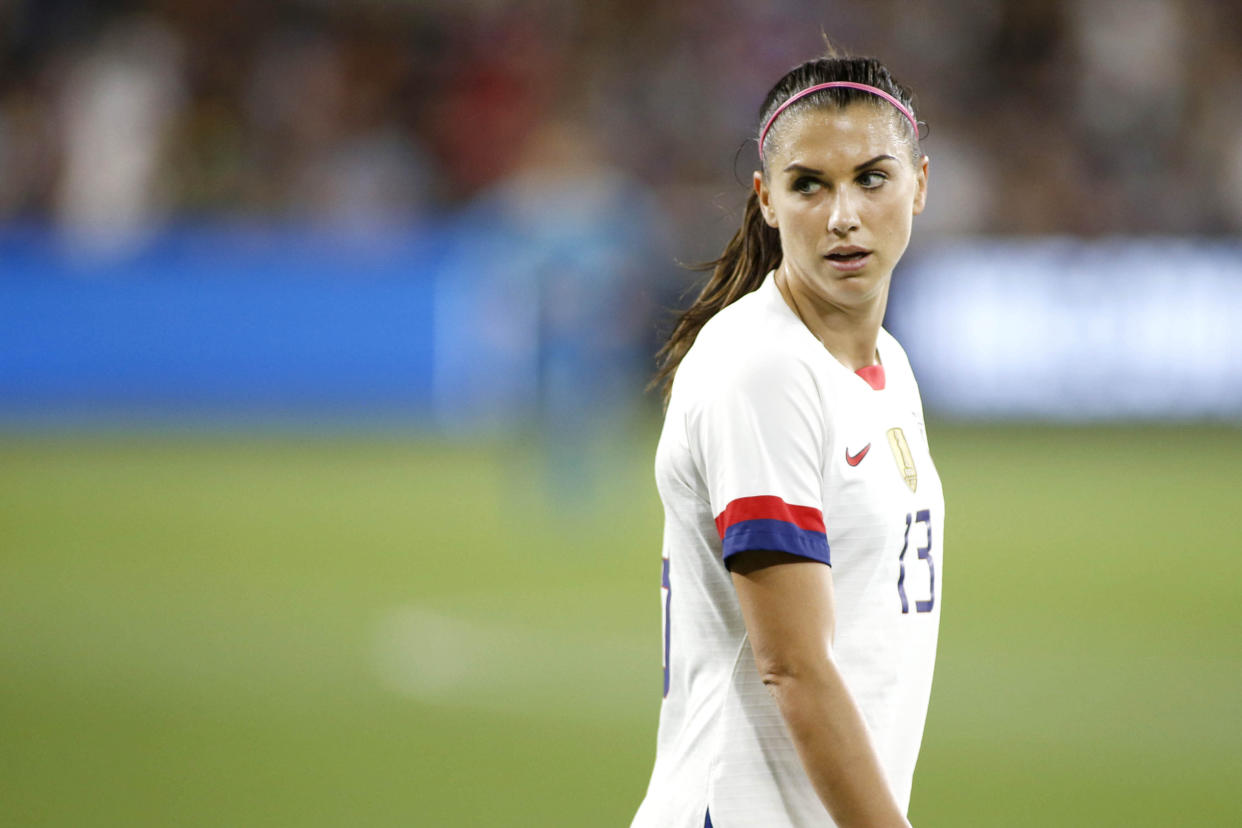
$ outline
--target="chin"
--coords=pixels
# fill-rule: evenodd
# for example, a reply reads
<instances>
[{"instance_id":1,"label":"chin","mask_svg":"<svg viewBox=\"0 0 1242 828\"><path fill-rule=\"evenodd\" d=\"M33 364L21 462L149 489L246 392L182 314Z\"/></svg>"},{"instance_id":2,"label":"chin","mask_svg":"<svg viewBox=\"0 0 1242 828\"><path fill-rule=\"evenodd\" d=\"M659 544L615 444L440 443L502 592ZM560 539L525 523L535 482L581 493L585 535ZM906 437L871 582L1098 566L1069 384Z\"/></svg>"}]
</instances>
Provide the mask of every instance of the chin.
<instances>
[{"instance_id":1,"label":"chin","mask_svg":"<svg viewBox=\"0 0 1242 828\"><path fill-rule=\"evenodd\" d=\"M870 270L866 270L857 273L845 274L834 273L830 275L829 292L836 294L837 298L851 304L864 304L884 295L886 291L889 280L883 275Z\"/></svg>"}]
</instances>

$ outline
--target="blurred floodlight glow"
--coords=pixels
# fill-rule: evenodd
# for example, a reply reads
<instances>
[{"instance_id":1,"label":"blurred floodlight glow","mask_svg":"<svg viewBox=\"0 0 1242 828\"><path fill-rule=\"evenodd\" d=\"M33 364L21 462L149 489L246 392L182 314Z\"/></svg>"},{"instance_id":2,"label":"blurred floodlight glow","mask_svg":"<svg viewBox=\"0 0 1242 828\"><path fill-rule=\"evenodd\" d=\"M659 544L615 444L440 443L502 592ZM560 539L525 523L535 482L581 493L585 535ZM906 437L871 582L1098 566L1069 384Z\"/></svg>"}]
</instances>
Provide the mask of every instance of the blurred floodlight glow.
<instances>
[{"instance_id":1,"label":"blurred floodlight glow","mask_svg":"<svg viewBox=\"0 0 1242 828\"><path fill-rule=\"evenodd\" d=\"M1112 418L1234 418L1242 416L1242 330L1236 323L1242 312L1242 246L1232 243L1171 239L1051 240L960 242L928 251L899 271L888 323L909 350L928 406L942 413L967 416L1003 416L1077 420Z\"/></svg>"}]
</instances>

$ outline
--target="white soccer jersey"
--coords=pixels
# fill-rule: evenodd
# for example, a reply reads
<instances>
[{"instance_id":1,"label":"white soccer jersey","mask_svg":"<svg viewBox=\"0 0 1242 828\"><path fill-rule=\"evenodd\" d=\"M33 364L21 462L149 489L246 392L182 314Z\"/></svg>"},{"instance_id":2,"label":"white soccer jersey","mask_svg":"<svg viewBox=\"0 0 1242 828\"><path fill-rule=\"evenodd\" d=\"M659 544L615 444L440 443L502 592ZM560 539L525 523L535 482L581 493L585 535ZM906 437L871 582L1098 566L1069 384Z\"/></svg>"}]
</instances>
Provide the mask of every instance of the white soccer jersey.
<instances>
[{"instance_id":1,"label":"white soccer jersey","mask_svg":"<svg viewBox=\"0 0 1242 828\"><path fill-rule=\"evenodd\" d=\"M749 549L781 550L832 565L836 608L834 658L861 711L894 795L905 810L926 717L939 622L943 576L943 493L927 445L920 397L906 355L894 338L881 330L877 346L883 371L869 381L836 361L786 305L770 274L759 289L722 310L705 325L677 371L656 457L656 479L665 510L663 607L665 682L654 771L633 828L703 828L708 811L714 828L833 826L801 764L778 707L760 681L725 558Z\"/></svg>"}]
</instances>

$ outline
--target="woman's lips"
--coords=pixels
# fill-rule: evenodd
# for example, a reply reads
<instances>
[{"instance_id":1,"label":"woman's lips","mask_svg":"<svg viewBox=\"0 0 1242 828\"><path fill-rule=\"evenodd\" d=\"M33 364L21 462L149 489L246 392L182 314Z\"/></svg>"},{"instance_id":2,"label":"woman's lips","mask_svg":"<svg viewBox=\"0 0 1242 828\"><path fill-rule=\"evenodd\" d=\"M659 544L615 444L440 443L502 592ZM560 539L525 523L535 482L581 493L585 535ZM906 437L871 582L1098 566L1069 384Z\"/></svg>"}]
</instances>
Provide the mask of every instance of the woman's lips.
<instances>
[{"instance_id":1,"label":"woman's lips","mask_svg":"<svg viewBox=\"0 0 1242 828\"><path fill-rule=\"evenodd\" d=\"M860 254L854 254L844 257L829 255L825 255L824 258L830 265L839 271L848 273L857 271L865 267L870 260L872 254L868 251Z\"/></svg>"}]
</instances>

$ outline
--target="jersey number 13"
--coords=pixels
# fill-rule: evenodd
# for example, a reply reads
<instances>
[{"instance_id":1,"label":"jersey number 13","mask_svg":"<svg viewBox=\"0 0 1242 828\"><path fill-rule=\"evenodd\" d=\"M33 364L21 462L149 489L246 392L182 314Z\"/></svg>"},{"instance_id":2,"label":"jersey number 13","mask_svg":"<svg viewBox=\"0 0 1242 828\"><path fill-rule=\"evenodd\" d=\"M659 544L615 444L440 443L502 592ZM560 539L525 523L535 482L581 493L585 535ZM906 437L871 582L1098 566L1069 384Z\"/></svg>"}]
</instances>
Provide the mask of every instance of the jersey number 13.
<instances>
[{"instance_id":1,"label":"jersey number 13","mask_svg":"<svg viewBox=\"0 0 1242 828\"><path fill-rule=\"evenodd\" d=\"M935 600L935 569L932 554L932 528L929 510L921 510L913 514L907 514L905 533L899 560L899 574L897 585L903 615L909 613L909 603L905 589L906 569L905 557L909 548L911 527L920 524L924 525L926 529L927 545L917 548L917 558L926 562L929 586L927 600L915 600L915 612L920 613L932 612Z\"/></svg>"}]
</instances>

